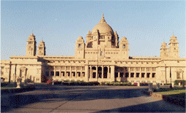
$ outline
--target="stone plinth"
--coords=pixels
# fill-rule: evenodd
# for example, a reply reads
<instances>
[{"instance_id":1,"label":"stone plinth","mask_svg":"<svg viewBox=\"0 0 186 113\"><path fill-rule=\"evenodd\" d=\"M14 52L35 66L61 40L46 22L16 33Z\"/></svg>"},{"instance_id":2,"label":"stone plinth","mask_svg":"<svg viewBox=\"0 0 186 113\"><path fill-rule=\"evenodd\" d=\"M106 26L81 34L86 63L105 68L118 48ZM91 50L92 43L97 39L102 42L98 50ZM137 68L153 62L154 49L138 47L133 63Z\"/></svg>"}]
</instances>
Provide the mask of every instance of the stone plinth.
<instances>
[{"instance_id":1,"label":"stone plinth","mask_svg":"<svg viewBox=\"0 0 186 113\"><path fill-rule=\"evenodd\" d=\"M148 85L148 91L151 92L153 91L153 85L154 84L150 83Z\"/></svg>"}]
</instances>

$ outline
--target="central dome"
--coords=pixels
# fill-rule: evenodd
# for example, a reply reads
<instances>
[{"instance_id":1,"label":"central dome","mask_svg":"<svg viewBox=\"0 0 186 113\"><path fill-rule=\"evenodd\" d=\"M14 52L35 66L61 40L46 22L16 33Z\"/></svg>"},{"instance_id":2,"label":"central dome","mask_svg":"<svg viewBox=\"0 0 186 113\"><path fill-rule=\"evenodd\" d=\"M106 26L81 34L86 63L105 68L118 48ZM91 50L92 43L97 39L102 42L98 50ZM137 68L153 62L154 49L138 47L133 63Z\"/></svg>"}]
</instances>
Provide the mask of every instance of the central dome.
<instances>
[{"instance_id":1,"label":"central dome","mask_svg":"<svg viewBox=\"0 0 186 113\"><path fill-rule=\"evenodd\" d=\"M105 33L109 33L113 34L113 30L112 29L106 22L103 15L102 16L102 17L99 23L92 29L92 33L97 32L98 29L99 33L102 33L100 34Z\"/></svg>"}]
</instances>

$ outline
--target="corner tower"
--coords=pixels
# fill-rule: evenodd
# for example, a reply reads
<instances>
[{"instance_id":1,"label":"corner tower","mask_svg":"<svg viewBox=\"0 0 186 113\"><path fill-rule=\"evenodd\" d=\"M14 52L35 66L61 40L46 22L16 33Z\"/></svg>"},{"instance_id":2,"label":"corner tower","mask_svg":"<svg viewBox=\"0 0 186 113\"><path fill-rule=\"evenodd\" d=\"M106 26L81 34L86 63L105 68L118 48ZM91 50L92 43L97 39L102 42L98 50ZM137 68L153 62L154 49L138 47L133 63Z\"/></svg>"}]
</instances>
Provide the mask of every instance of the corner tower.
<instances>
[{"instance_id":1,"label":"corner tower","mask_svg":"<svg viewBox=\"0 0 186 113\"><path fill-rule=\"evenodd\" d=\"M177 36L176 38L173 34L171 38L170 36L169 49L169 57L172 58L179 58L179 48L178 44L179 44L177 40Z\"/></svg>"},{"instance_id":2,"label":"corner tower","mask_svg":"<svg viewBox=\"0 0 186 113\"><path fill-rule=\"evenodd\" d=\"M38 48L37 55L38 56L42 56L46 55L46 49L44 41L42 41L44 40L40 41Z\"/></svg>"},{"instance_id":3,"label":"corner tower","mask_svg":"<svg viewBox=\"0 0 186 113\"><path fill-rule=\"evenodd\" d=\"M78 36L78 38L75 45L75 57L78 59L82 59L86 57L84 57L85 55L85 44L83 39L84 38L80 36L79 38Z\"/></svg>"},{"instance_id":4,"label":"corner tower","mask_svg":"<svg viewBox=\"0 0 186 113\"><path fill-rule=\"evenodd\" d=\"M168 56L168 50L167 43L163 42L161 45L160 52L160 57L163 58L167 58Z\"/></svg>"},{"instance_id":5,"label":"corner tower","mask_svg":"<svg viewBox=\"0 0 186 113\"><path fill-rule=\"evenodd\" d=\"M27 43L26 52L26 56L35 56L36 54L36 42L35 35L32 33L28 38Z\"/></svg>"},{"instance_id":6,"label":"corner tower","mask_svg":"<svg viewBox=\"0 0 186 113\"><path fill-rule=\"evenodd\" d=\"M124 57L124 59L128 59L129 57L129 45L128 41L126 37L122 37L122 40L121 38L119 46L120 52L120 56L123 60Z\"/></svg>"}]
</instances>

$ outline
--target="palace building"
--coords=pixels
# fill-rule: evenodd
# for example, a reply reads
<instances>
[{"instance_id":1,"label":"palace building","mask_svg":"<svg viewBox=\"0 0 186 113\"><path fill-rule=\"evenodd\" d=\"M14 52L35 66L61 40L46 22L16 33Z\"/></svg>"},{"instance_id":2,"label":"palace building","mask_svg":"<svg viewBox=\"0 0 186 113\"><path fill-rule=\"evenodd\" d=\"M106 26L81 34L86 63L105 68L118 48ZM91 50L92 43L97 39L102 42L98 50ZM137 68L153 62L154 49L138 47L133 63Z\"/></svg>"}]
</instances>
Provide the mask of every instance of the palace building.
<instances>
[{"instance_id":1,"label":"palace building","mask_svg":"<svg viewBox=\"0 0 186 113\"><path fill-rule=\"evenodd\" d=\"M128 41L126 37L122 37L120 41L117 32L112 29L107 23L103 15L100 21L91 31L89 31L86 37L86 42L81 36L77 38L75 45L75 56L46 56L46 51L45 42L42 40L36 48L36 38L33 33L28 37L25 56L11 56L9 60L1 60L1 78L5 79L5 81L9 81L16 82L18 77L22 77L22 81L30 81L38 83L45 82L50 78L56 81L60 81L71 80L69 81L102 82L125 81L134 82L161 83L169 83L175 80L186 80L185 74L186 72L186 58L179 58L179 49L177 37L173 35L170 37L170 41L168 45L164 41L161 45L160 50L160 57L129 57L129 45Z\"/></svg>"}]
</instances>

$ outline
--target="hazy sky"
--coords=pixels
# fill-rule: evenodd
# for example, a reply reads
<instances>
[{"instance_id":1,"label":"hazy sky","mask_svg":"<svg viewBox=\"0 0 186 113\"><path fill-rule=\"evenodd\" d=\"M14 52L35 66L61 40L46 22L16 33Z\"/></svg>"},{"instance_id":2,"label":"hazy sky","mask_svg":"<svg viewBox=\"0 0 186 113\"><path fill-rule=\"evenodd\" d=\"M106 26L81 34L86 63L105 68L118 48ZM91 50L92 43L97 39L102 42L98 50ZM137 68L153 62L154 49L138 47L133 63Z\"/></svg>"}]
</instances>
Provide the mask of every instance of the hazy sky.
<instances>
[{"instance_id":1,"label":"hazy sky","mask_svg":"<svg viewBox=\"0 0 186 113\"><path fill-rule=\"evenodd\" d=\"M174 34L177 37L179 44L180 57L186 57L186 51L185 24L186 8L185 10L186 2L184 1L170 1L166 0L166 1L100 1L35 1L22 1L16 2L8 1L2 1L1 4L1 59L8 59L12 55L24 56L26 53L26 46L29 35L33 32L36 37L37 47L39 43L43 37L46 47L46 55L62 55L73 56L75 53L75 44L77 37L82 36L86 42L85 38L89 30L92 31L93 27L98 24L101 18L102 14L104 14L106 22L118 33L120 39L125 36L128 40L129 44L129 56L141 56L145 57L152 56L158 56L159 58L161 44L164 40L168 44L171 36Z\"/></svg>"}]
</instances>

